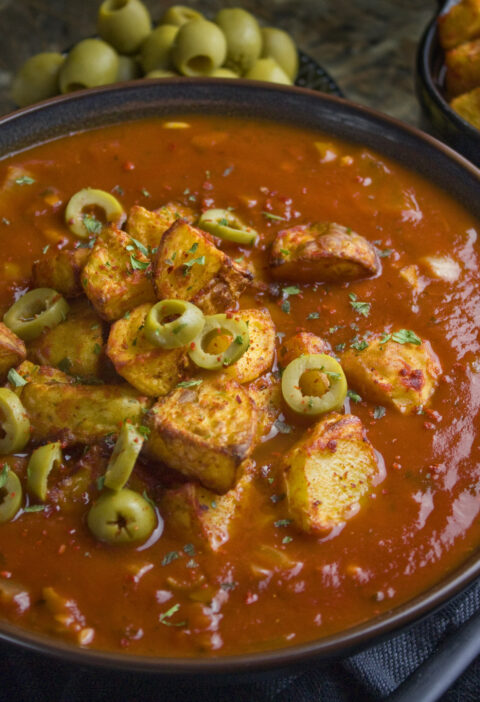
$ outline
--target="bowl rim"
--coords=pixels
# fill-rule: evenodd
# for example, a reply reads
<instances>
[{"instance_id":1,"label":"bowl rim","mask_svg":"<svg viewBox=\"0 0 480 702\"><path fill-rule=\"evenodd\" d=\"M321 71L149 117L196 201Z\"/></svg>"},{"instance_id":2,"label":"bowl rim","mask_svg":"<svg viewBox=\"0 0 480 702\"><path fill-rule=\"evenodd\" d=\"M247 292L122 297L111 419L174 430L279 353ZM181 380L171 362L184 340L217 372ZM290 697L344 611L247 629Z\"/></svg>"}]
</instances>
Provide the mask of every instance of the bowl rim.
<instances>
[{"instance_id":1,"label":"bowl rim","mask_svg":"<svg viewBox=\"0 0 480 702\"><path fill-rule=\"evenodd\" d=\"M477 554L470 557L437 584L392 610L335 634L308 642L273 650L257 650L252 653L229 656L182 657L162 658L80 648L58 639L26 630L0 620L0 640L83 666L95 666L120 671L155 674L166 676L210 676L214 674L244 674L310 664L330 658L343 657L380 642L393 632L397 633L441 607L448 601L454 599L480 575L480 549ZM429 152L433 149L441 159L450 162L452 168L472 177L475 184L458 185L469 189L480 184L480 169L448 146L416 128L380 112L333 95L324 94L305 88L238 79L201 79L170 78L145 81L132 81L56 97L0 117L0 148L3 129L19 126L19 133L27 126L38 124L37 118L43 114L45 119L60 119L63 111L74 110L83 103L86 110L109 100L119 100L126 110L129 98L132 103L144 96L160 106L163 93L177 93L180 102L187 92L193 102L196 94L207 95L213 106L222 100L226 104L228 95L241 99L261 97L256 111L262 112L266 100L277 100L280 107L290 98L295 107L301 103L326 109L332 119L344 115L346 125L353 118L372 129L382 127L384 144L377 149L381 155L388 146L399 150L398 138L402 137ZM109 124L134 121L113 111ZM185 114L184 108L173 105L166 112L172 115ZM53 138L60 138L82 130L68 131L64 129ZM291 118L282 121L294 125L299 119ZM480 217L480 210L474 201L470 206L478 210L474 213ZM414 171L416 164L412 161L406 167ZM400 155L395 160L405 166ZM46 141L38 140L26 148ZM271 117L256 117L271 122ZM209 114L204 108L196 113ZM25 149L13 149L9 155ZM316 129L322 132L322 126L317 123ZM313 119L320 120L321 113ZM455 198L461 202L460 195Z\"/></svg>"}]
</instances>

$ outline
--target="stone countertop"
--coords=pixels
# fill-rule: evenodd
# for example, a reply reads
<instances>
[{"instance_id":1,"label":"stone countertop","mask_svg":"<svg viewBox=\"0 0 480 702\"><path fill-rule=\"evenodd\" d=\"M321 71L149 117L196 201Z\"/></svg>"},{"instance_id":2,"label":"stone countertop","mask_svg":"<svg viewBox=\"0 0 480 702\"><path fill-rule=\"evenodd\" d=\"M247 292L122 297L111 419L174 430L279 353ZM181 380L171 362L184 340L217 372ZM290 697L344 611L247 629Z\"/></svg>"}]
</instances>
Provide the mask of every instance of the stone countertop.
<instances>
[{"instance_id":1,"label":"stone countertop","mask_svg":"<svg viewBox=\"0 0 480 702\"><path fill-rule=\"evenodd\" d=\"M283 28L291 34L300 48L324 67L337 82L347 98L395 116L412 124L420 124L420 114L414 91L414 79L416 46L425 27L434 14L437 4L434 0L334 0L226 0L184 0L184 3L203 11L210 18L222 7L241 5L256 15L262 23ZM63 51L79 40L95 33L96 15L100 0L0 0L0 26L3 32L0 47L0 115L15 108L9 97L9 86L12 75L29 56L41 51ZM156 21L166 8L174 3L167 0L144 0Z\"/></svg>"}]
</instances>

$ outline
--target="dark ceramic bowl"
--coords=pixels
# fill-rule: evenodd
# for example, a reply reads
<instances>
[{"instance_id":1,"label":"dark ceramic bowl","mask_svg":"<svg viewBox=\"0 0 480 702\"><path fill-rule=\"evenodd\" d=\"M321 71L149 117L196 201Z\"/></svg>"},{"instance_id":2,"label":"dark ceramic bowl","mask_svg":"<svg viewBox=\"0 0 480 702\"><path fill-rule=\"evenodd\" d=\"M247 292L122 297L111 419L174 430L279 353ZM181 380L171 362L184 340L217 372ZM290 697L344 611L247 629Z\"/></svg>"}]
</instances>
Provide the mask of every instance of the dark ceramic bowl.
<instances>
[{"instance_id":1,"label":"dark ceramic bowl","mask_svg":"<svg viewBox=\"0 0 480 702\"><path fill-rule=\"evenodd\" d=\"M299 128L313 128L365 146L393 159L421 174L454 197L480 219L480 171L462 157L431 137L388 117L338 98L308 90L242 80L170 79L132 83L76 93L16 112L0 120L0 157L71 132L148 116L164 117L192 113L229 115L287 123ZM480 548L478 553L433 588L398 608L353 628L313 642L284 649L230 657L193 659L140 657L77 649L63 642L25 631L6 623L0 623L0 639L83 665L103 666L115 670L155 673L172 677L207 676L216 682L232 682L232 675L242 677L312 664L329 658L343 656L380 640L428 614L464 590L480 573Z\"/></svg>"},{"instance_id":2,"label":"dark ceramic bowl","mask_svg":"<svg viewBox=\"0 0 480 702\"><path fill-rule=\"evenodd\" d=\"M451 108L444 96L443 88L444 78L444 53L439 43L437 28L437 17L455 4L458 0L441 1L439 5L439 11L425 30L418 49L417 58L416 91L422 108L426 128L438 137L460 152L474 163L480 167L480 131L466 121Z\"/></svg>"}]
</instances>

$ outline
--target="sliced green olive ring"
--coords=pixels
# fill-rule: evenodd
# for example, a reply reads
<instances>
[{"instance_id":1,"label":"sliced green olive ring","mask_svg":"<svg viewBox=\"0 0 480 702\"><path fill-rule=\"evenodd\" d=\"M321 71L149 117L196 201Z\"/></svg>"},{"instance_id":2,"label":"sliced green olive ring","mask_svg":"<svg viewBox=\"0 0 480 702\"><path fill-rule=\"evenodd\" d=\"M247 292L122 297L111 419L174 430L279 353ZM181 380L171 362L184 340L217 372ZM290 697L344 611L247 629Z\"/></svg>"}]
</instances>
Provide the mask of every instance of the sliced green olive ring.
<instances>
[{"instance_id":1,"label":"sliced green olive ring","mask_svg":"<svg viewBox=\"0 0 480 702\"><path fill-rule=\"evenodd\" d=\"M115 491L121 490L125 485L130 477L143 444L144 439L135 427L128 423L124 423L109 461L106 471L104 485L108 488Z\"/></svg>"},{"instance_id":2,"label":"sliced green olive ring","mask_svg":"<svg viewBox=\"0 0 480 702\"><path fill-rule=\"evenodd\" d=\"M86 208L98 208L103 210L106 222L109 223L119 223L124 219L125 213L122 206L114 196L107 192L102 190L87 187L79 191L72 196L67 205L65 212L65 220L67 225L72 233L81 239L89 239L92 233L91 228L89 229L86 223L86 216L84 212Z\"/></svg>"},{"instance_id":3,"label":"sliced green olive ring","mask_svg":"<svg viewBox=\"0 0 480 702\"><path fill-rule=\"evenodd\" d=\"M93 535L101 541L112 544L123 544L146 540L153 531L156 525L156 514L150 503L138 493L125 488L118 491L110 491L103 493L90 509L87 519L88 526Z\"/></svg>"},{"instance_id":4,"label":"sliced green olive ring","mask_svg":"<svg viewBox=\"0 0 480 702\"><path fill-rule=\"evenodd\" d=\"M201 332L192 342L188 353L192 361L198 366L205 369L213 370L228 366L238 360L245 352L248 348L249 344L249 336L248 327L245 321L228 316L225 314L217 314L205 317L205 324ZM217 335L226 335L231 337L231 342L225 350L217 354L209 353L203 349L210 339Z\"/></svg>"},{"instance_id":5,"label":"sliced green olive ring","mask_svg":"<svg viewBox=\"0 0 480 702\"><path fill-rule=\"evenodd\" d=\"M2 431L2 435L0 439L0 454L5 455L23 450L30 437L30 422L23 404L15 393L7 388L0 388L0 426Z\"/></svg>"},{"instance_id":6,"label":"sliced green olive ring","mask_svg":"<svg viewBox=\"0 0 480 702\"><path fill-rule=\"evenodd\" d=\"M17 475L7 466L6 478L1 481L0 488L0 523L5 523L11 520L17 513L20 508L22 500L22 488L21 483ZM0 478L2 478L3 470L0 474Z\"/></svg>"},{"instance_id":7,"label":"sliced green olive ring","mask_svg":"<svg viewBox=\"0 0 480 702\"><path fill-rule=\"evenodd\" d=\"M3 318L4 324L24 341L30 341L38 337L45 329L54 327L66 319L69 307L65 299L55 290L48 288L37 288L26 293L21 297L8 309Z\"/></svg>"},{"instance_id":8,"label":"sliced green olive ring","mask_svg":"<svg viewBox=\"0 0 480 702\"><path fill-rule=\"evenodd\" d=\"M258 234L256 230L245 225L238 216L228 210L222 209L210 209L203 213L199 219L198 224L200 227L213 235L225 240L237 243L248 245L253 244Z\"/></svg>"},{"instance_id":9,"label":"sliced green olive ring","mask_svg":"<svg viewBox=\"0 0 480 702\"><path fill-rule=\"evenodd\" d=\"M46 500L48 488L48 479L52 469L62 463L62 452L60 442L55 442L37 448L32 454L29 461L27 471L27 485L29 493L42 502Z\"/></svg>"},{"instance_id":10,"label":"sliced green olive ring","mask_svg":"<svg viewBox=\"0 0 480 702\"><path fill-rule=\"evenodd\" d=\"M333 358L326 354L314 354L301 356L291 361L285 369L282 376L282 394L289 407L298 413L306 415L316 415L341 408L345 400L347 392L347 382L341 365ZM328 387L323 386L321 390L325 390L321 396L303 394L301 387L301 381L303 374L309 371L317 371L326 376Z\"/></svg>"},{"instance_id":11,"label":"sliced green olive ring","mask_svg":"<svg viewBox=\"0 0 480 702\"><path fill-rule=\"evenodd\" d=\"M165 349L179 348L192 342L202 331L205 321L202 311L193 304L183 300L172 299L159 301L150 310L145 321L145 335L151 343ZM164 323L163 320L172 315L181 315L173 321Z\"/></svg>"}]
</instances>

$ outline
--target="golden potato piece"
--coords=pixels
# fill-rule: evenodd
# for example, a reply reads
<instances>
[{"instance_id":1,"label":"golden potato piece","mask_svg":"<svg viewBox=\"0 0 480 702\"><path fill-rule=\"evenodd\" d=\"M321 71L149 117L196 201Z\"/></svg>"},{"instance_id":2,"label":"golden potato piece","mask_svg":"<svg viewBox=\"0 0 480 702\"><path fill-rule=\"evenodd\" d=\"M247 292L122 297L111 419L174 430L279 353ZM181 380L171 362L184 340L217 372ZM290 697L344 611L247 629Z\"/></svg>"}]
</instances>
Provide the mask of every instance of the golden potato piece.
<instances>
[{"instance_id":1,"label":"golden potato piece","mask_svg":"<svg viewBox=\"0 0 480 702\"><path fill-rule=\"evenodd\" d=\"M450 8L448 12L441 14L438 19L438 28L440 44L446 50L451 49L462 43L473 39L480 36L480 0L461 0Z\"/></svg>"},{"instance_id":2,"label":"golden potato piece","mask_svg":"<svg viewBox=\"0 0 480 702\"><path fill-rule=\"evenodd\" d=\"M26 350L24 342L4 324L0 322L0 382L4 381L10 369L20 364L26 357Z\"/></svg>"},{"instance_id":3,"label":"golden potato piece","mask_svg":"<svg viewBox=\"0 0 480 702\"><path fill-rule=\"evenodd\" d=\"M72 375L87 378L99 378L101 373L103 357L103 346L102 321L85 299L72 302L66 320L52 329L48 329L39 337L29 344L28 353L29 359L38 364L56 367Z\"/></svg>"},{"instance_id":4,"label":"golden potato piece","mask_svg":"<svg viewBox=\"0 0 480 702\"><path fill-rule=\"evenodd\" d=\"M55 368L48 366L43 366L37 365L28 360L24 360L15 370L27 383L37 382L42 384L59 383L72 384L76 382L73 377ZM26 385L20 385L16 386L9 382L5 386L15 392L20 398Z\"/></svg>"},{"instance_id":5,"label":"golden potato piece","mask_svg":"<svg viewBox=\"0 0 480 702\"><path fill-rule=\"evenodd\" d=\"M330 344L320 337L310 332L299 332L288 339L284 341L280 347L278 354L278 362L281 368L285 368L293 360L303 355L318 354L327 354L331 353L331 349Z\"/></svg>"},{"instance_id":6,"label":"golden potato piece","mask_svg":"<svg viewBox=\"0 0 480 702\"><path fill-rule=\"evenodd\" d=\"M179 203L168 203L157 210L153 211L148 210L140 206L134 206L130 209L126 227L128 234L151 250L155 249L159 246L162 235L170 226L179 219L183 219L192 222L194 218L193 210Z\"/></svg>"},{"instance_id":7,"label":"golden potato piece","mask_svg":"<svg viewBox=\"0 0 480 702\"><path fill-rule=\"evenodd\" d=\"M276 332L274 323L267 308L261 309L244 309L234 313L234 318L244 321L248 324L249 336L249 346L246 352L233 364L222 371L220 377L233 379L240 383L245 383L253 381L272 367L275 351L275 340Z\"/></svg>"},{"instance_id":8,"label":"golden potato piece","mask_svg":"<svg viewBox=\"0 0 480 702\"><path fill-rule=\"evenodd\" d=\"M301 225L279 232L273 243L270 260L270 270L277 279L307 281L336 281L340 282L375 275L379 269L379 261L374 247L363 237L346 227L335 223L325 222L309 225Z\"/></svg>"},{"instance_id":9,"label":"golden potato piece","mask_svg":"<svg viewBox=\"0 0 480 702\"><path fill-rule=\"evenodd\" d=\"M83 294L83 290L81 280L83 269L92 251L88 248L77 248L72 250L61 250L34 262L32 271L34 286L51 288L57 291L66 297L75 297Z\"/></svg>"},{"instance_id":10,"label":"golden potato piece","mask_svg":"<svg viewBox=\"0 0 480 702\"><path fill-rule=\"evenodd\" d=\"M325 533L340 525L358 511L360 499L369 491L373 481L380 476L374 449L366 437L364 428L359 418L353 415L342 415L333 412L319 422L289 451L284 460L283 474L290 517L298 528L309 533Z\"/></svg>"},{"instance_id":11,"label":"golden potato piece","mask_svg":"<svg viewBox=\"0 0 480 702\"><path fill-rule=\"evenodd\" d=\"M185 348L178 348L167 350L151 344L145 336L143 329L145 319L152 306L147 303L136 308L127 316L114 323L111 328L107 345L107 355L113 363L117 372L138 390L146 395L156 397L165 395L173 389L184 376L188 361Z\"/></svg>"},{"instance_id":12,"label":"golden potato piece","mask_svg":"<svg viewBox=\"0 0 480 702\"><path fill-rule=\"evenodd\" d=\"M146 448L150 455L185 475L196 479L205 487L220 494L227 492L235 483L236 469L252 452L258 429L257 408L245 389L234 381L223 382L203 380L200 384L179 388L157 402L149 414L147 425L152 430Z\"/></svg>"},{"instance_id":13,"label":"golden potato piece","mask_svg":"<svg viewBox=\"0 0 480 702\"><path fill-rule=\"evenodd\" d=\"M408 414L425 405L433 394L438 380L442 372L440 364L428 341L423 341L418 346L411 343L398 343L394 340L395 332L391 339L382 344L383 334L368 338L368 347L361 351L349 349L342 355L341 362L348 381L362 396L372 401L392 405L403 414Z\"/></svg>"},{"instance_id":14,"label":"golden potato piece","mask_svg":"<svg viewBox=\"0 0 480 702\"><path fill-rule=\"evenodd\" d=\"M458 96L451 101L451 106L463 119L471 124L478 129L480 129L480 86L468 92Z\"/></svg>"},{"instance_id":15,"label":"golden potato piece","mask_svg":"<svg viewBox=\"0 0 480 702\"><path fill-rule=\"evenodd\" d=\"M87 296L100 316L109 321L113 321L121 317L128 311L141 304L155 301L155 295L152 282L149 276L150 268L150 260L138 248L133 245L130 237L124 232L113 227L107 229L98 237L82 274L82 284Z\"/></svg>"},{"instance_id":16,"label":"golden potato piece","mask_svg":"<svg viewBox=\"0 0 480 702\"><path fill-rule=\"evenodd\" d=\"M274 424L281 414L283 405L280 381L271 376L262 376L247 386L247 390L250 396L253 400L258 410L258 430L257 441L268 435Z\"/></svg>"},{"instance_id":17,"label":"golden potato piece","mask_svg":"<svg viewBox=\"0 0 480 702\"><path fill-rule=\"evenodd\" d=\"M111 385L94 386L88 385L32 382L23 387L22 402L28 414L32 428L32 438L34 442L43 442L60 440L65 445L90 444L100 440L109 434L117 435L123 422L141 423L143 416L149 405L147 399L139 396L133 389L127 386Z\"/></svg>"},{"instance_id":18,"label":"golden potato piece","mask_svg":"<svg viewBox=\"0 0 480 702\"><path fill-rule=\"evenodd\" d=\"M168 527L175 531L178 536L188 541L192 540L197 544L215 552L232 537L236 529L241 528L242 521L247 516L255 501L256 492L254 484L255 471L250 461L245 461L246 465L241 465L241 474L234 487L225 494L220 496L196 483L187 483L176 489L166 490L163 494L160 505L161 512Z\"/></svg>"},{"instance_id":19,"label":"golden potato piece","mask_svg":"<svg viewBox=\"0 0 480 702\"><path fill-rule=\"evenodd\" d=\"M207 314L221 312L234 306L237 299L246 287L251 278L250 274L232 261L228 256L216 247L208 235L184 221L179 220L168 229L163 236L155 260L155 285L159 299L182 299L190 301L198 306Z\"/></svg>"},{"instance_id":20,"label":"golden potato piece","mask_svg":"<svg viewBox=\"0 0 480 702\"><path fill-rule=\"evenodd\" d=\"M446 85L447 91L450 97L455 97L472 90L480 85L480 38L476 40L462 44L454 49L448 51L445 58L446 72Z\"/></svg>"}]
</instances>

